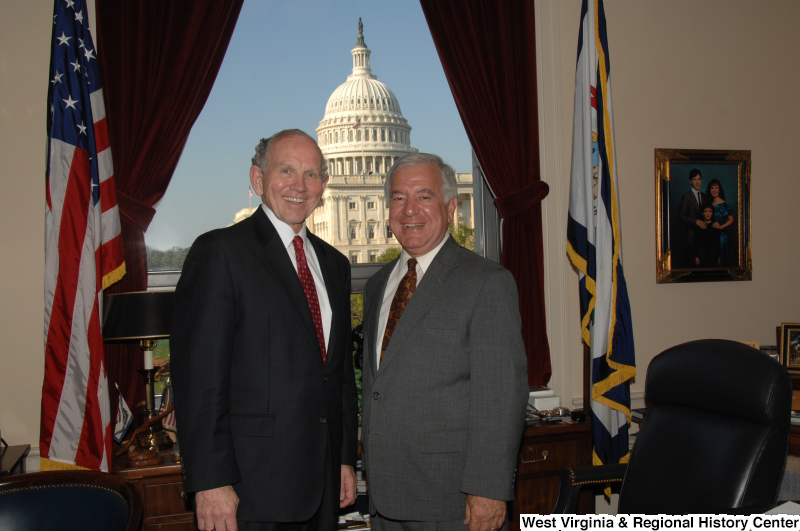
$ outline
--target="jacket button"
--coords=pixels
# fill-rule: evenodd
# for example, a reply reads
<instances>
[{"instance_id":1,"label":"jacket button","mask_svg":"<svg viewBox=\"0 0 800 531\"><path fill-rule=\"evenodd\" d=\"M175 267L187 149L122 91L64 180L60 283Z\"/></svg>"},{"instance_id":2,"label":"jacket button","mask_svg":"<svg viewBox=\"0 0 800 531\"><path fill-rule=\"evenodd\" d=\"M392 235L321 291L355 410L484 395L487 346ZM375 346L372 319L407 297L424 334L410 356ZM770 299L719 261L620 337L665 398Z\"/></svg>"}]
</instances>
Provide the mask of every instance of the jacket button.
<instances>
[{"instance_id":1,"label":"jacket button","mask_svg":"<svg viewBox=\"0 0 800 531\"><path fill-rule=\"evenodd\" d=\"M325 417L321 417L319 421L321 424L325 424L327 421Z\"/></svg>"},{"instance_id":2,"label":"jacket button","mask_svg":"<svg viewBox=\"0 0 800 531\"><path fill-rule=\"evenodd\" d=\"M372 398L375 400L377 400L384 397L378 392L376 391L372 393Z\"/></svg>"}]
</instances>

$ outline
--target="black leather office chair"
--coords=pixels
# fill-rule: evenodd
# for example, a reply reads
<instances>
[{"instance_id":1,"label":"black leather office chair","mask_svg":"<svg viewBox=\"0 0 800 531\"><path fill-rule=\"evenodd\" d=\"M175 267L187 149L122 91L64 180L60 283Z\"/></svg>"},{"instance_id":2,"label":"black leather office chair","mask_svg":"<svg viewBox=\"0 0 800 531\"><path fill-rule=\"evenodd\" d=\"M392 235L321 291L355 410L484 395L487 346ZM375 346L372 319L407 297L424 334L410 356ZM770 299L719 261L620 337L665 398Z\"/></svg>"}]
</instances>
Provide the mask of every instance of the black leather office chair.
<instances>
[{"instance_id":1,"label":"black leather office chair","mask_svg":"<svg viewBox=\"0 0 800 531\"><path fill-rule=\"evenodd\" d=\"M746 345L727 340L701 340L678 345L656 356L648 367L645 385L650 406L635 442L628 464L566 469L562 471L560 490L554 513L576 514L581 487L587 485L620 484L618 514L748 514L762 512L774 507L787 455L789 438L792 383L787 370L768 356Z\"/></svg>"},{"instance_id":2,"label":"black leather office chair","mask_svg":"<svg viewBox=\"0 0 800 531\"><path fill-rule=\"evenodd\" d=\"M116 476L110 474L90 471L77 470L73 471L52 471L13 475L0 479L0 528L4 531L53 530L68 531L75 530L132 531L140 529L143 512L142 499L135 486Z\"/></svg>"}]
</instances>

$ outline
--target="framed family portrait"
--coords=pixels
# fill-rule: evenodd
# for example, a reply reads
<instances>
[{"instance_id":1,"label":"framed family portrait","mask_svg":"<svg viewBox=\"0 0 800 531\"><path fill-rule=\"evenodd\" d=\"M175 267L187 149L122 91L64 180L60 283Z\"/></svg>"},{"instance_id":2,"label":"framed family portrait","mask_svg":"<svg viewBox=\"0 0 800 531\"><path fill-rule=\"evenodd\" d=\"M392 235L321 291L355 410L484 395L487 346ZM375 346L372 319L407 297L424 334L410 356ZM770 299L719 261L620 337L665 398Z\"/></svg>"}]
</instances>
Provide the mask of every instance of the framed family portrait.
<instances>
[{"instance_id":1,"label":"framed family portrait","mask_svg":"<svg viewBox=\"0 0 800 531\"><path fill-rule=\"evenodd\" d=\"M749 150L655 149L656 211L656 266L658 283L752 280L752 270L750 236L750 198L751 158Z\"/></svg>"},{"instance_id":2,"label":"framed family portrait","mask_svg":"<svg viewBox=\"0 0 800 531\"><path fill-rule=\"evenodd\" d=\"M779 347L783 365L788 369L790 373L800 373L800 323L782 323L780 330L780 343Z\"/></svg>"}]
</instances>

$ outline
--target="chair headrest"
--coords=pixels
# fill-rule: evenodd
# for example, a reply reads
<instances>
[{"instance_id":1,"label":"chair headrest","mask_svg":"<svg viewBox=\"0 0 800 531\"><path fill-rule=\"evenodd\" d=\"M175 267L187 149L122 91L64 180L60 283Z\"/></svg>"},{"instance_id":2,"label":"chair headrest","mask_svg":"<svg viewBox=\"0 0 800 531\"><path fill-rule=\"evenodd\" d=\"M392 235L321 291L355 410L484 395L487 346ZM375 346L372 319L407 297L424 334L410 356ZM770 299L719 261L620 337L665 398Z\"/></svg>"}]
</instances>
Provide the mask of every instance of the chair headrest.
<instances>
[{"instance_id":1,"label":"chair headrest","mask_svg":"<svg viewBox=\"0 0 800 531\"><path fill-rule=\"evenodd\" d=\"M791 379L786 368L760 351L738 342L718 339L709 339L689 342L671 348L656 356L649 365L646 378L646 397L653 404L668 403L701 409L742 418L778 428L785 432L789 432L792 389Z\"/></svg>"}]
</instances>

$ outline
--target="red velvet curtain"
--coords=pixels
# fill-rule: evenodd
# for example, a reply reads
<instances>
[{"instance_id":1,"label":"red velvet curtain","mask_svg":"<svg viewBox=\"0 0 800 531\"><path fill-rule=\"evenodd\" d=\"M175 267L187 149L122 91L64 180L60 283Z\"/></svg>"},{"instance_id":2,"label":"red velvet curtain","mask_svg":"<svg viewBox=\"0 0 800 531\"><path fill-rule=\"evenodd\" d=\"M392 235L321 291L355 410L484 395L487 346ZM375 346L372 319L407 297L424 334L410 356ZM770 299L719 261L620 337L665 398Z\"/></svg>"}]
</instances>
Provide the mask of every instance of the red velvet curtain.
<instances>
[{"instance_id":1,"label":"red velvet curtain","mask_svg":"<svg viewBox=\"0 0 800 531\"><path fill-rule=\"evenodd\" d=\"M531 385L545 385L550 379L551 369L545 317L541 202L548 193L548 185L540 180L534 1L530 0L420 0L455 101L470 141L492 190L497 196L495 200L503 220L502 239L503 265L511 271L518 285L524 338L528 357L528 380Z\"/></svg>"},{"instance_id":2,"label":"red velvet curtain","mask_svg":"<svg viewBox=\"0 0 800 531\"><path fill-rule=\"evenodd\" d=\"M194 123L202 109L213 86L235 26L243 0L219 0L199 3L193 0L150 1L138 0L96 0L98 54L103 80L108 127L115 172L127 272L123 279L105 292L112 293L143 291L147 289L147 263L144 235L155 213L153 207L164 195ZM106 345L105 354L109 383L116 384L133 410L145 398L142 379L135 369L144 363L137 344ZM117 393L111 392L112 413L116 411Z\"/></svg>"}]
</instances>

